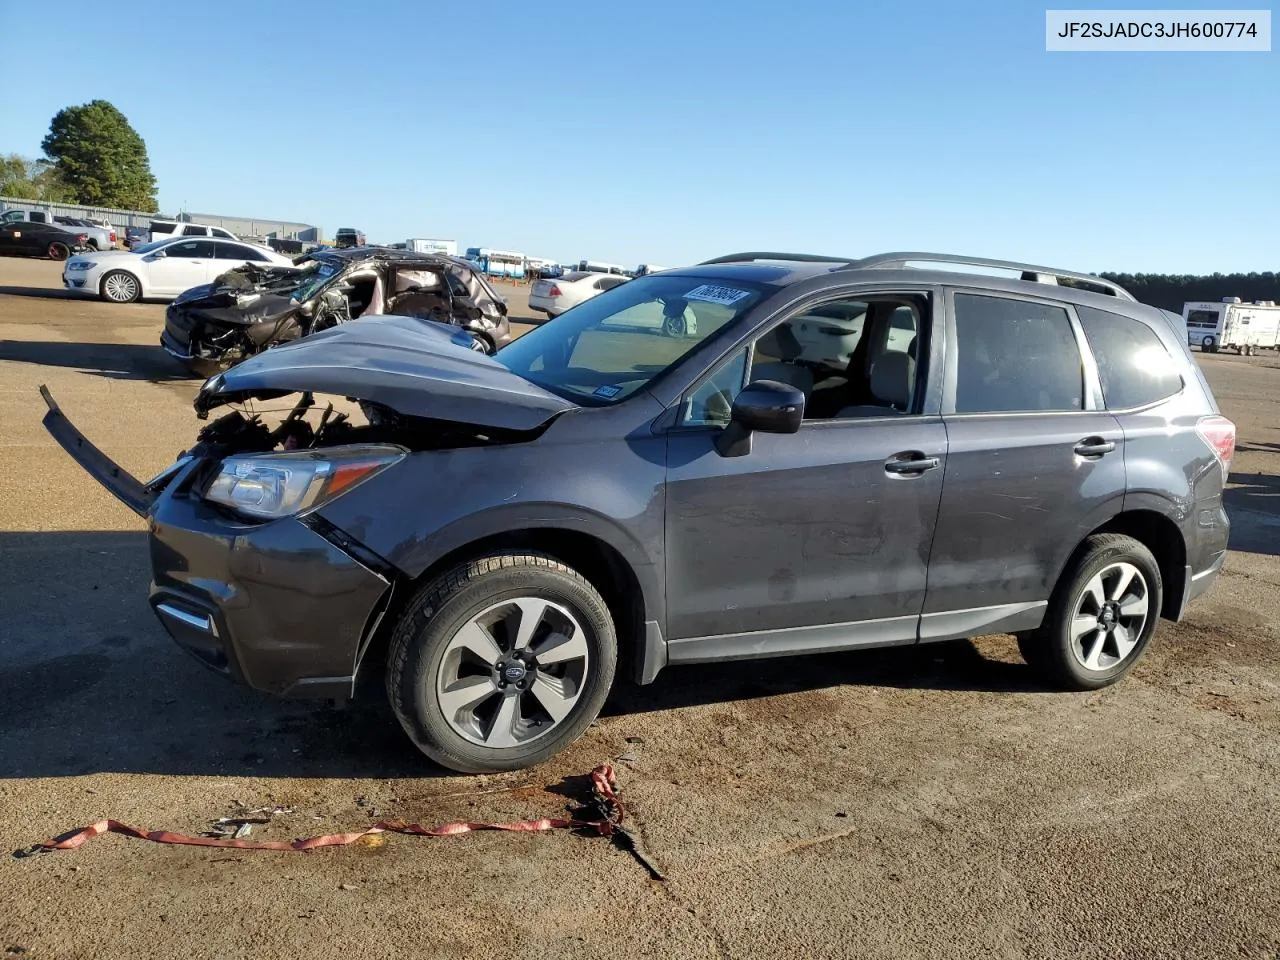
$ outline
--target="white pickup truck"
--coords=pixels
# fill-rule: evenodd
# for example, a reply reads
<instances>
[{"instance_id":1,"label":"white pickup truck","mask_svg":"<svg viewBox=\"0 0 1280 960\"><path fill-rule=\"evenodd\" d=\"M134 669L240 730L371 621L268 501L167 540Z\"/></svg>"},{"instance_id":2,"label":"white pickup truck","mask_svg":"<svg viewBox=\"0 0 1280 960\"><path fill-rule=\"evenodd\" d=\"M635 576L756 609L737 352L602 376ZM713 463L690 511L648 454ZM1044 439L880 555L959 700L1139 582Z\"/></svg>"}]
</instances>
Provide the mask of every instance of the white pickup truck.
<instances>
[{"instance_id":1,"label":"white pickup truck","mask_svg":"<svg viewBox=\"0 0 1280 960\"><path fill-rule=\"evenodd\" d=\"M209 225L182 221L152 220L150 226L150 240L154 241L181 236L214 237L223 239L236 240L241 239L223 228Z\"/></svg>"}]
</instances>

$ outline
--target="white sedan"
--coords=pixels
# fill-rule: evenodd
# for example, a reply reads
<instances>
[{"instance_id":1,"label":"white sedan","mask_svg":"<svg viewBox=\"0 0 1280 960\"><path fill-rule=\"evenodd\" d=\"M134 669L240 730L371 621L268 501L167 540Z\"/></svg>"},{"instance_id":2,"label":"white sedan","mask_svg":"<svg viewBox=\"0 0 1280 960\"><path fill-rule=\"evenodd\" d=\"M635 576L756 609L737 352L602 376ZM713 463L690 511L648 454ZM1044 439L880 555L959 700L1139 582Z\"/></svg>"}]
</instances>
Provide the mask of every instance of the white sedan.
<instances>
[{"instance_id":1,"label":"white sedan","mask_svg":"<svg viewBox=\"0 0 1280 960\"><path fill-rule=\"evenodd\" d=\"M575 271L553 280L539 280L534 282L528 300L530 310L546 313L552 319L569 309L627 281L629 277L610 274Z\"/></svg>"},{"instance_id":2,"label":"white sedan","mask_svg":"<svg viewBox=\"0 0 1280 960\"><path fill-rule=\"evenodd\" d=\"M212 281L224 272L247 263L258 263L264 266L292 266L292 260L268 248L244 242L218 239L175 237L138 246L128 251L106 251L76 255L65 261L63 275L64 285L68 290L101 297L112 302L126 303L145 298L172 299L186 290Z\"/></svg>"}]
</instances>

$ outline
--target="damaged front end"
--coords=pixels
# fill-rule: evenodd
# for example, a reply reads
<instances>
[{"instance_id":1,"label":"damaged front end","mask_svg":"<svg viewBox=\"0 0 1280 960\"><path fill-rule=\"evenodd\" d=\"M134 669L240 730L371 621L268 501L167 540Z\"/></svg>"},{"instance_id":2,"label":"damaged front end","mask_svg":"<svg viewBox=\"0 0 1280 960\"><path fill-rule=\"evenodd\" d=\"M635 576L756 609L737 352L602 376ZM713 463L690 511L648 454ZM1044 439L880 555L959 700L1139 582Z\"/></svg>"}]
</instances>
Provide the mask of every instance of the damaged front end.
<instances>
[{"instance_id":1,"label":"damaged front end","mask_svg":"<svg viewBox=\"0 0 1280 960\"><path fill-rule=\"evenodd\" d=\"M192 288L175 299L166 310L165 327L161 337L161 346L199 376L206 377L236 364L273 343L295 338L301 331L301 305L291 296L309 273L304 269L281 267L261 268L251 264L223 274L212 283Z\"/></svg>"},{"instance_id":2,"label":"damaged front end","mask_svg":"<svg viewBox=\"0 0 1280 960\"><path fill-rule=\"evenodd\" d=\"M43 422L55 440L103 486L149 524L152 567L150 604L176 643L212 669L263 691L286 696L351 697L361 661L397 586L406 584L406 574L360 541L359 529L342 530L321 515L321 508L413 457L452 449L528 442L574 405L514 375L492 359L466 349L458 329L400 317L380 317L326 331L257 356L205 382L194 404L201 419L222 406L231 408L202 427L193 446L157 477L140 482L96 448L68 421L47 389L40 388L49 410Z\"/></svg>"}]
</instances>

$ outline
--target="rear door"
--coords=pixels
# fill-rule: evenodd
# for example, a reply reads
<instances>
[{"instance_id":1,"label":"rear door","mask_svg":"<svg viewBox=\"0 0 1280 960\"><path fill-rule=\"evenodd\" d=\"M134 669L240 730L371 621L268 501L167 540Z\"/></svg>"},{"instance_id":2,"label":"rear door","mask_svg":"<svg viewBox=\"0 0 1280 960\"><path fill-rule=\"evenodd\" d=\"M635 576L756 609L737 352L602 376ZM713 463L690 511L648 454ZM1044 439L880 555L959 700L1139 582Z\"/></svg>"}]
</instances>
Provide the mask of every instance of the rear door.
<instances>
[{"instance_id":1,"label":"rear door","mask_svg":"<svg viewBox=\"0 0 1280 960\"><path fill-rule=\"evenodd\" d=\"M215 249L215 262L212 266L213 273L206 279L211 280L223 271L252 262L256 263L265 262L269 259L262 253L243 244L226 241L214 241Z\"/></svg>"},{"instance_id":2,"label":"rear door","mask_svg":"<svg viewBox=\"0 0 1280 960\"><path fill-rule=\"evenodd\" d=\"M195 286L208 282L216 271L215 246L212 240L191 239L171 244L164 248L165 256L151 261L148 266L149 293L164 295L180 293Z\"/></svg>"},{"instance_id":3,"label":"rear door","mask_svg":"<svg viewBox=\"0 0 1280 960\"><path fill-rule=\"evenodd\" d=\"M942 403L949 448L921 630L921 640L1030 629L1038 624L1063 566L1082 538L1120 509L1125 490L1124 437L1117 420L1104 410L1095 366L1073 308L1053 300L957 288L947 291L948 356Z\"/></svg>"}]
</instances>

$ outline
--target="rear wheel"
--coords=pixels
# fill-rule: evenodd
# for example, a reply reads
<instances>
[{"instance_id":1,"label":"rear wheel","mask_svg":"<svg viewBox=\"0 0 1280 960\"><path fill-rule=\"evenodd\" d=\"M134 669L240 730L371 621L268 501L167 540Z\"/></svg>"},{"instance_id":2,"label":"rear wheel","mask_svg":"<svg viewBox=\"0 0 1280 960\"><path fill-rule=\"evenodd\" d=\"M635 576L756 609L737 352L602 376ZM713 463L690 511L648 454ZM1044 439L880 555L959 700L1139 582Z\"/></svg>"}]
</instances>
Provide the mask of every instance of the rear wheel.
<instances>
[{"instance_id":1,"label":"rear wheel","mask_svg":"<svg viewBox=\"0 0 1280 960\"><path fill-rule=\"evenodd\" d=\"M576 739L597 716L612 684L617 656L615 629L606 604L591 584L574 570L543 554L494 554L457 566L424 586L405 611L391 638L386 683L391 704L408 737L431 759L456 771L475 773L519 769L544 761Z\"/></svg>"},{"instance_id":2,"label":"rear wheel","mask_svg":"<svg viewBox=\"0 0 1280 960\"><path fill-rule=\"evenodd\" d=\"M1162 602L1162 583L1159 568L1149 549L1132 537L1116 534L1101 534L1090 537L1058 584L1041 629L1017 637L1025 661L1056 685L1075 690L1093 690L1116 683L1131 670L1155 632Z\"/></svg>"},{"instance_id":3,"label":"rear wheel","mask_svg":"<svg viewBox=\"0 0 1280 960\"><path fill-rule=\"evenodd\" d=\"M118 303L127 303L137 301L141 294L140 284L136 277L125 271L117 270L106 273L101 282L101 292L103 297L110 301Z\"/></svg>"},{"instance_id":4,"label":"rear wheel","mask_svg":"<svg viewBox=\"0 0 1280 960\"><path fill-rule=\"evenodd\" d=\"M57 261L64 261L69 257L70 253L69 247L64 243L55 241L49 244L47 250L47 254L50 259Z\"/></svg>"}]
</instances>

